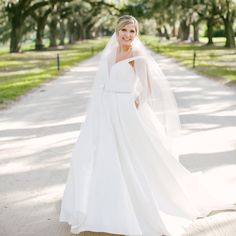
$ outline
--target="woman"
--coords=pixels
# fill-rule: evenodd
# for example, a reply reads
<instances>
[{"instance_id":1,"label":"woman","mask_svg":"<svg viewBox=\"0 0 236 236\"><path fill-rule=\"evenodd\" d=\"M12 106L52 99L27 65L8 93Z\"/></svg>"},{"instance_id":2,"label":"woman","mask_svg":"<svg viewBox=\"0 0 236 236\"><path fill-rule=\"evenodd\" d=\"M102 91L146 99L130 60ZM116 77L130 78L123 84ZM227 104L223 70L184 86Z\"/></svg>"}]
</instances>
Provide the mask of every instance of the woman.
<instances>
[{"instance_id":1,"label":"woman","mask_svg":"<svg viewBox=\"0 0 236 236\"><path fill-rule=\"evenodd\" d=\"M132 236L136 235L149 236L157 236L164 235L179 236L192 221L198 217L206 215L215 209L234 208L233 204L226 204L210 195L198 179L185 169L176 159L178 155L172 146L179 129L179 120L175 100L164 76L156 63L146 50L138 38L138 22L133 16L122 16L118 21L115 32L101 55L101 59L95 81L85 123L83 124L79 138L73 150L70 169L62 202L60 220L70 223L72 233L78 233L85 231L105 232Z\"/></svg>"}]
</instances>

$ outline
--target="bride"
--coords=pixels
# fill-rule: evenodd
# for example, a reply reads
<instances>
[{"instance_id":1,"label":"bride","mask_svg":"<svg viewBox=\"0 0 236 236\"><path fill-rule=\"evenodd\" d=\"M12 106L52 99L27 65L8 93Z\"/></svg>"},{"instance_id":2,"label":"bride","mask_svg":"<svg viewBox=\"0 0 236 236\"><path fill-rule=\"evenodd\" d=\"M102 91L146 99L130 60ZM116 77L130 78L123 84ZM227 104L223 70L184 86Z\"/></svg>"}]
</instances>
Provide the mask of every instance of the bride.
<instances>
[{"instance_id":1,"label":"bride","mask_svg":"<svg viewBox=\"0 0 236 236\"><path fill-rule=\"evenodd\" d=\"M174 143L180 128L178 113L175 100L164 75L157 64L138 38L138 22L134 17L126 15L119 18L115 32L102 53L92 92L92 96L88 106L86 119L72 153L70 169L61 206L60 221L67 222L71 225L71 233L78 233L85 231L104 232L124 235L135 236L181 236L187 226L197 218L207 216L212 210L221 209L232 209L236 207L232 204L224 202L212 195L200 180L181 165Z\"/></svg>"}]
</instances>

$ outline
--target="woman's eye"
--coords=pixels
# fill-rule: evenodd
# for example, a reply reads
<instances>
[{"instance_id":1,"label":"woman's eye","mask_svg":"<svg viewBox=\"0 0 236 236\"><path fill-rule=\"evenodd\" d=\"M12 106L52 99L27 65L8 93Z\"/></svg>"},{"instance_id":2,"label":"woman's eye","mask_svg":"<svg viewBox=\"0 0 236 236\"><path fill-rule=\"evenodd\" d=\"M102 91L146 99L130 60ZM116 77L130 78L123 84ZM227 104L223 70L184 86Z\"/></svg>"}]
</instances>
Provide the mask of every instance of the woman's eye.
<instances>
[{"instance_id":1,"label":"woman's eye","mask_svg":"<svg viewBox=\"0 0 236 236\"><path fill-rule=\"evenodd\" d=\"M126 29L122 29L122 31L126 31Z\"/></svg>"},{"instance_id":2,"label":"woman's eye","mask_svg":"<svg viewBox=\"0 0 236 236\"><path fill-rule=\"evenodd\" d=\"M132 33L134 33L134 30L129 31Z\"/></svg>"}]
</instances>

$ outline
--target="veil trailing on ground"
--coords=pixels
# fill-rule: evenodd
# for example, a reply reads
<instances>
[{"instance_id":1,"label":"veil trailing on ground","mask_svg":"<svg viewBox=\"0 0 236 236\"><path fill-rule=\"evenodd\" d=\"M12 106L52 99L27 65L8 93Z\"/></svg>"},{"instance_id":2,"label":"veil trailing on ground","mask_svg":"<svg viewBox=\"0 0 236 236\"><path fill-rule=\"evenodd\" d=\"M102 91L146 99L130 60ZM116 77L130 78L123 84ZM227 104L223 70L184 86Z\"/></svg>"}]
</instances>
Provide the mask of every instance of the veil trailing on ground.
<instances>
[{"instance_id":1,"label":"veil trailing on ground","mask_svg":"<svg viewBox=\"0 0 236 236\"><path fill-rule=\"evenodd\" d=\"M180 124L177 106L176 101L166 78L156 61L154 59L137 36L132 43L132 49L134 64L134 68L136 75L137 80L138 78L135 94L135 99L139 100L141 106L145 104L149 106L164 128L167 137L171 144L175 138L179 135L180 128ZM109 74L111 66L116 63L116 55L118 44L116 33L114 33L104 49L102 53L98 69L92 91L92 103L99 101L99 96L106 85L106 81L109 80ZM179 155L176 153L172 153L177 157Z\"/></svg>"}]
</instances>

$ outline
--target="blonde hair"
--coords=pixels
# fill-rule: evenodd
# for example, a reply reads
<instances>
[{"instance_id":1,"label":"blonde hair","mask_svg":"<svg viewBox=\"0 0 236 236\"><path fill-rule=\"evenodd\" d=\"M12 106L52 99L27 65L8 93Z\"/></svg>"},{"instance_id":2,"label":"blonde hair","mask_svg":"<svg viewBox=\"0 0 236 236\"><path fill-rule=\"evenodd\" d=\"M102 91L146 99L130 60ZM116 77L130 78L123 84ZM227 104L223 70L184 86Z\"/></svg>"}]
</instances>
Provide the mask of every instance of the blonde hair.
<instances>
[{"instance_id":1,"label":"blonde hair","mask_svg":"<svg viewBox=\"0 0 236 236\"><path fill-rule=\"evenodd\" d=\"M139 29L138 28L138 22L135 17L134 17L130 15L123 15L125 16L121 16L118 20L115 31L116 31L116 34L118 34L119 30L120 30L125 26L128 24L134 24L135 30L136 30L136 34L138 34Z\"/></svg>"}]
</instances>

